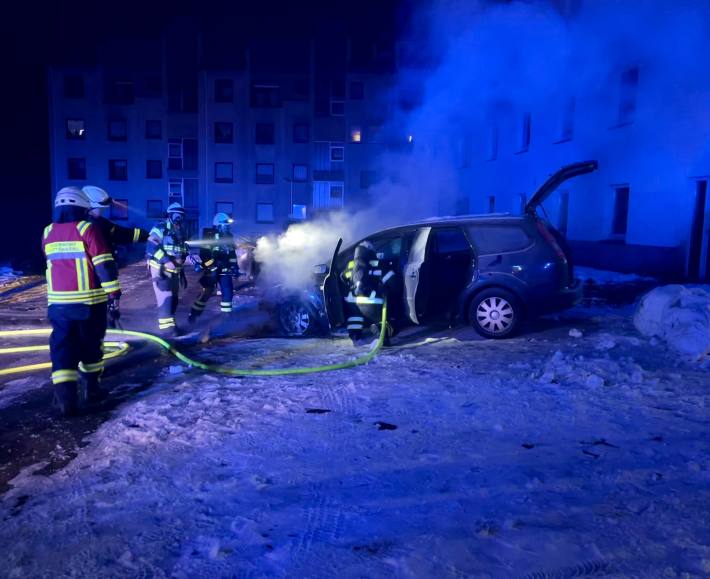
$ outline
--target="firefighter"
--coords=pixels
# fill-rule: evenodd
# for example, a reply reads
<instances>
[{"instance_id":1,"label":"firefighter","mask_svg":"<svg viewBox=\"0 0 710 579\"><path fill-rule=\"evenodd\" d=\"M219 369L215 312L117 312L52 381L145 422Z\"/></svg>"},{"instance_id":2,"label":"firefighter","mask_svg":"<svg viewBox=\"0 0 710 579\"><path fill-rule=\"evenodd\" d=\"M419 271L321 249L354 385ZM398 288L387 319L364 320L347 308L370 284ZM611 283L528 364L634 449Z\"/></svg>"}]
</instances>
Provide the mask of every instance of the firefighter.
<instances>
[{"instance_id":1,"label":"firefighter","mask_svg":"<svg viewBox=\"0 0 710 579\"><path fill-rule=\"evenodd\" d=\"M123 227L114 223L100 213L112 206L113 201L106 191L96 186L84 186L82 189L89 199L91 204L89 212L90 220L100 227L105 239L111 244L114 257L116 259L116 245L129 245L133 243L146 242L148 238L148 233L145 229L137 228Z\"/></svg>"},{"instance_id":2,"label":"firefighter","mask_svg":"<svg viewBox=\"0 0 710 579\"><path fill-rule=\"evenodd\" d=\"M193 304L189 316L189 321L194 322L204 310L208 300L214 292L218 284L221 292L220 312L227 313L232 313L232 300L234 291L233 276L239 274L235 242L231 230L232 219L225 213L221 212L216 214L213 220L214 231L213 238L214 242L201 246L200 250L201 266L202 275L199 282L203 289L197 299Z\"/></svg>"},{"instance_id":3,"label":"firefighter","mask_svg":"<svg viewBox=\"0 0 710 579\"><path fill-rule=\"evenodd\" d=\"M380 261L380 257L375 252L372 243L368 241L363 241L356 247L353 260L349 262L343 277L349 290L348 295L344 298L348 333L354 345L362 341L365 328L372 328L379 332L381 323L382 307L390 285L394 278L394 272L390 265ZM385 338L385 344L389 345L389 339L393 334L392 324L388 323ZM383 273L383 266L388 270Z\"/></svg>"},{"instance_id":4,"label":"firefighter","mask_svg":"<svg viewBox=\"0 0 710 579\"><path fill-rule=\"evenodd\" d=\"M166 219L158 223L151 229L146 246L146 256L157 302L158 312L158 325L160 333L166 336L175 337L183 334L176 325L175 316L178 304L180 284L184 290L187 286L187 279L183 268L188 252L183 225L185 210L180 203L172 203L167 208Z\"/></svg>"},{"instance_id":5,"label":"firefighter","mask_svg":"<svg viewBox=\"0 0 710 579\"><path fill-rule=\"evenodd\" d=\"M62 415L69 416L76 414L89 403L101 400L106 395L99 385L103 367L103 342L107 321L107 302L117 311L121 293L117 275L117 270L110 246L103 236L99 227L87 220L90 202L85 193L77 187L65 187L58 192L55 199L55 214L53 222L44 229L42 244L47 263L48 316L52 326L50 341L50 353L52 364L52 381L54 385L54 404Z\"/></svg>"}]
</instances>

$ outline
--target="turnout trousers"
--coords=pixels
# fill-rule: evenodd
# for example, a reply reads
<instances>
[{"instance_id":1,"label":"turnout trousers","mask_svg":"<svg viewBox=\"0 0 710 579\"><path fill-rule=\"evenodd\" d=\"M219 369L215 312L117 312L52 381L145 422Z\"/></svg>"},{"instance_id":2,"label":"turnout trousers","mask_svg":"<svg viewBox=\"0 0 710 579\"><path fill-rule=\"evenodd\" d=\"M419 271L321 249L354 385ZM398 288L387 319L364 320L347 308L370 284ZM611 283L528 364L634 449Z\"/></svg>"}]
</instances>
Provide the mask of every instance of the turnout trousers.
<instances>
[{"instance_id":1,"label":"turnout trousers","mask_svg":"<svg viewBox=\"0 0 710 579\"><path fill-rule=\"evenodd\" d=\"M175 315L178 306L179 298L179 274L172 275L167 273L158 272L149 268L158 309L158 324L159 330L170 333L176 328Z\"/></svg>"},{"instance_id":2,"label":"turnout trousers","mask_svg":"<svg viewBox=\"0 0 710 579\"><path fill-rule=\"evenodd\" d=\"M207 273L202 275L199 281L202 288L201 293L191 307L190 318L195 319L205 310L208 300L214 293L217 285L219 285L221 292L220 311L224 313L232 313L232 300L234 292L233 279L231 274L225 273Z\"/></svg>"},{"instance_id":3,"label":"turnout trousers","mask_svg":"<svg viewBox=\"0 0 710 579\"><path fill-rule=\"evenodd\" d=\"M50 338L50 354L52 365L52 380L55 390L55 403L63 414L72 414L87 402L100 399L104 393L100 390L100 377L103 371L103 345L107 324L107 303L93 305L75 304L59 305L53 304L48 307L48 316L52 326L52 332Z\"/></svg>"}]
</instances>

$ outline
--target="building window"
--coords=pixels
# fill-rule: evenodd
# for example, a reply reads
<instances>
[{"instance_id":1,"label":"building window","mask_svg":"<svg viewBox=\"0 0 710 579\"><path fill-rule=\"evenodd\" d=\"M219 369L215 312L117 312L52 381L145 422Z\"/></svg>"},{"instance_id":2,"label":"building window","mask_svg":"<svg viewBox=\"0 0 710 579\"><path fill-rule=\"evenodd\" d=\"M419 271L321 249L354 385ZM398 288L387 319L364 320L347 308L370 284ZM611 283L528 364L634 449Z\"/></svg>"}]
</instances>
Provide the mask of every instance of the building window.
<instances>
[{"instance_id":1,"label":"building window","mask_svg":"<svg viewBox=\"0 0 710 579\"><path fill-rule=\"evenodd\" d=\"M275 181L274 164L270 163L257 163L256 168L256 184L273 184Z\"/></svg>"},{"instance_id":2,"label":"building window","mask_svg":"<svg viewBox=\"0 0 710 579\"><path fill-rule=\"evenodd\" d=\"M364 170L360 172L360 189L367 189L373 185L376 181L376 172L371 170Z\"/></svg>"},{"instance_id":3,"label":"building window","mask_svg":"<svg viewBox=\"0 0 710 579\"><path fill-rule=\"evenodd\" d=\"M308 166L301 164L294 164L293 167L292 178L294 182L306 182L308 179Z\"/></svg>"},{"instance_id":4,"label":"building window","mask_svg":"<svg viewBox=\"0 0 710 579\"><path fill-rule=\"evenodd\" d=\"M292 211L290 217L295 220L305 220L307 216L307 206L302 204L292 204Z\"/></svg>"},{"instance_id":5,"label":"building window","mask_svg":"<svg viewBox=\"0 0 710 579\"><path fill-rule=\"evenodd\" d=\"M115 119L108 121L108 140L113 141L127 141L127 124L125 119Z\"/></svg>"},{"instance_id":6,"label":"building window","mask_svg":"<svg viewBox=\"0 0 710 579\"><path fill-rule=\"evenodd\" d=\"M630 190L628 186L615 187L614 208L612 227L612 235L614 236L625 237L627 232L629 205L629 194Z\"/></svg>"},{"instance_id":7,"label":"building window","mask_svg":"<svg viewBox=\"0 0 710 579\"><path fill-rule=\"evenodd\" d=\"M178 178L174 179L170 179L168 185L168 203L169 205L176 202L183 204L183 179Z\"/></svg>"},{"instance_id":8,"label":"building window","mask_svg":"<svg viewBox=\"0 0 710 579\"><path fill-rule=\"evenodd\" d=\"M531 138L531 113L527 112L523 115L521 130L521 134L520 147L518 152L522 153L528 151L529 149Z\"/></svg>"},{"instance_id":9,"label":"building window","mask_svg":"<svg viewBox=\"0 0 710 579\"><path fill-rule=\"evenodd\" d=\"M330 146L330 161L344 161L344 146Z\"/></svg>"},{"instance_id":10,"label":"building window","mask_svg":"<svg viewBox=\"0 0 710 579\"><path fill-rule=\"evenodd\" d=\"M66 138L74 140L81 140L85 139L86 132L85 125L85 121L82 119L66 119Z\"/></svg>"},{"instance_id":11,"label":"building window","mask_svg":"<svg viewBox=\"0 0 710 579\"><path fill-rule=\"evenodd\" d=\"M105 84L105 98L106 104L111 104L124 105L133 104L135 100L135 94L134 83L129 80L117 80L108 80Z\"/></svg>"},{"instance_id":12,"label":"building window","mask_svg":"<svg viewBox=\"0 0 710 579\"><path fill-rule=\"evenodd\" d=\"M636 109L639 78L639 67L633 67L623 72L621 76L620 96L617 123L620 126L632 123L634 119Z\"/></svg>"},{"instance_id":13,"label":"building window","mask_svg":"<svg viewBox=\"0 0 710 579\"><path fill-rule=\"evenodd\" d=\"M233 183L233 162L215 162L215 176L214 178L216 183Z\"/></svg>"},{"instance_id":14,"label":"building window","mask_svg":"<svg viewBox=\"0 0 710 579\"><path fill-rule=\"evenodd\" d=\"M146 216L149 218L162 218L164 215L163 208L163 204L162 200L148 200L146 208Z\"/></svg>"},{"instance_id":15,"label":"building window","mask_svg":"<svg viewBox=\"0 0 710 579\"><path fill-rule=\"evenodd\" d=\"M127 167L128 163L126 159L109 159L109 180L120 181L126 181L128 178L127 171Z\"/></svg>"},{"instance_id":16,"label":"building window","mask_svg":"<svg viewBox=\"0 0 710 579\"><path fill-rule=\"evenodd\" d=\"M169 139L168 146L168 170L181 170L183 166L182 163L183 152L182 139Z\"/></svg>"},{"instance_id":17,"label":"building window","mask_svg":"<svg viewBox=\"0 0 710 579\"><path fill-rule=\"evenodd\" d=\"M85 97L85 91L84 80L82 76L77 74L69 74L64 76L64 97L68 99L80 99Z\"/></svg>"},{"instance_id":18,"label":"building window","mask_svg":"<svg viewBox=\"0 0 710 579\"><path fill-rule=\"evenodd\" d=\"M331 199L342 199L343 197L343 192L344 190L343 185L337 185L331 184L330 187L330 195Z\"/></svg>"},{"instance_id":19,"label":"building window","mask_svg":"<svg viewBox=\"0 0 710 579\"><path fill-rule=\"evenodd\" d=\"M225 213L231 217L233 214L233 202L215 202L215 213L221 213L219 212Z\"/></svg>"},{"instance_id":20,"label":"building window","mask_svg":"<svg viewBox=\"0 0 710 579\"><path fill-rule=\"evenodd\" d=\"M360 81L352 81L350 84L350 99L355 100L360 100L364 99L364 83Z\"/></svg>"},{"instance_id":21,"label":"building window","mask_svg":"<svg viewBox=\"0 0 710 579\"><path fill-rule=\"evenodd\" d=\"M253 108L277 108L281 107L281 99L280 86L267 84L254 84L251 86L250 97L250 106Z\"/></svg>"},{"instance_id":22,"label":"building window","mask_svg":"<svg viewBox=\"0 0 710 579\"><path fill-rule=\"evenodd\" d=\"M113 220L128 220L128 199L114 199L111 204L110 213L110 218Z\"/></svg>"},{"instance_id":23,"label":"building window","mask_svg":"<svg viewBox=\"0 0 710 579\"><path fill-rule=\"evenodd\" d=\"M345 112L345 103L342 101L331 100L330 105L330 116L344 116Z\"/></svg>"},{"instance_id":24,"label":"building window","mask_svg":"<svg viewBox=\"0 0 710 579\"><path fill-rule=\"evenodd\" d=\"M68 179L73 180L86 180L86 162L84 158L69 158L67 161L67 175Z\"/></svg>"},{"instance_id":25,"label":"building window","mask_svg":"<svg viewBox=\"0 0 710 579\"><path fill-rule=\"evenodd\" d=\"M146 160L146 179L162 179L162 160Z\"/></svg>"},{"instance_id":26,"label":"building window","mask_svg":"<svg viewBox=\"0 0 710 579\"><path fill-rule=\"evenodd\" d=\"M490 195L489 197L488 195L488 213L495 213L495 205L496 199L494 195Z\"/></svg>"},{"instance_id":27,"label":"building window","mask_svg":"<svg viewBox=\"0 0 710 579\"><path fill-rule=\"evenodd\" d=\"M214 98L216 103L232 103L234 95L233 83L232 79L216 79L214 83Z\"/></svg>"},{"instance_id":28,"label":"building window","mask_svg":"<svg viewBox=\"0 0 710 579\"><path fill-rule=\"evenodd\" d=\"M198 143L197 139L191 138L184 138L182 141L183 163L183 170L198 170Z\"/></svg>"},{"instance_id":29,"label":"building window","mask_svg":"<svg viewBox=\"0 0 710 579\"><path fill-rule=\"evenodd\" d=\"M305 143L309 142L309 124L298 123L293 125L293 143Z\"/></svg>"},{"instance_id":30,"label":"building window","mask_svg":"<svg viewBox=\"0 0 710 579\"><path fill-rule=\"evenodd\" d=\"M215 130L215 143L222 143L226 144L233 143L233 123L229 122L215 122L214 126Z\"/></svg>"},{"instance_id":31,"label":"building window","mask_svg":"<svg viewBox=\"0 0 710 579\"><path fill-rule=\"evenodd\" d=\"M162 120L146 120L145 131L145 139L158 140L162 138Z\"/></svg>"},{"instance_id":32,"label":"building window","mask_svg":"<svg viewBox=\"0 0 710 579\"><path fill-rule=\"evenodd\" d=\"M353 126L355 127L351 127L350 134L350 142L353 143L361 143L362 141L362 132L360 127L358 126Z\"/></svg>"},{"instance_id":33,"label":"building window","mask_svg":"<svg viewBox=\"0 0 710 579\"><path fill-rule=\"evenodd\" d=\"M274 123L256 123L255 142L256 144L265 145L270 145L274 144L275 140L274 135Z\"/></svg>"},{"instance_id":34,"label":"building window","mask_svg":"<svg viewBox=\"0 0 710 579\"><path fill-rule=\"evenodd\" d=\"M256 208L256 221L259 223L274 223L274 208L272 203L257 203Z\"/></svg>"},{"instance_id":35,"label":"building window","mask_svg":"<svg viewBox=\"0 0 710 579\"><path fill-rule=\"evenodd\" d=\"M184 207L188 209L197 209L199 197L199 181L195 178L185 178L183 181L183 193Z\"/></svg>"}]
</instances>

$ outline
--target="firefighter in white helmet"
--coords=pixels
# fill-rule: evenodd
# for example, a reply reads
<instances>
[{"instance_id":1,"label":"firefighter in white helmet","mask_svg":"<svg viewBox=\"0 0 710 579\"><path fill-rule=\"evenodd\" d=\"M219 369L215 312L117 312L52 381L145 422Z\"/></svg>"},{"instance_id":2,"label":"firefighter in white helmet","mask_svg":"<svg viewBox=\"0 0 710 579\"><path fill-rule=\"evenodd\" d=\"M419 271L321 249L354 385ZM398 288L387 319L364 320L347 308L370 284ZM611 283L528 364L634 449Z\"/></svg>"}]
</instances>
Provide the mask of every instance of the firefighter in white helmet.
<instances>
[{"instance_id":1,"label":"firefighter in white helmet","mask_svg":"<svg viewBox=\"0 0 710 579\"><path fill-rule=\"evenodd\" d=\"M112 245L114 255L115 257L115 246L120 245L129 245L133 243L146 242L148 238L148 231L137 227L124 227L114 223L107 218L102 213L116 203L104 189L96 186L89 185L83 187L82 190L90 200L90 205L89 214L91 222L99 226L106 240Z\"/></svg>"},{"instance_id":2,"label":"firefighter in white helmet","mask_svg":"<svg viewBox=\"0 0 710 579\"><path fill-rule=\"evenodd\" d=\"M203 289L197 299L193 304L189 316L189 321L194 321L204 310L217 285L219 285L221 292L220 311L227 314L232 312L232 300L234 291L233 282L233 276L238 275L239 271L237 261L235 241L231 230L232 218L224 212L218 212L213 219L213 229L210 242L204 245L200 249L201 264L198 268L203 272L199 282Z\"/></svg>"},{"instance_id":3,"label":"firefighter in white helmet","mask_svg":"<svg viewBox=\"0 0 710 579\"><path fill-rule=\"evenodd\" d=\"M187 286L187 280L184 269L184 265L188 254L187 239L184 224L185 210L180 203L173 203L168 206L166 213L166 219L156 224L150 231L146 246L146 256L157 302L158 312L158 327L161 334L171 337L178 337L182 333L176 325L175 316L179 300L179 290L181 285L184 290Z\"/></svg>"}]
</instances>

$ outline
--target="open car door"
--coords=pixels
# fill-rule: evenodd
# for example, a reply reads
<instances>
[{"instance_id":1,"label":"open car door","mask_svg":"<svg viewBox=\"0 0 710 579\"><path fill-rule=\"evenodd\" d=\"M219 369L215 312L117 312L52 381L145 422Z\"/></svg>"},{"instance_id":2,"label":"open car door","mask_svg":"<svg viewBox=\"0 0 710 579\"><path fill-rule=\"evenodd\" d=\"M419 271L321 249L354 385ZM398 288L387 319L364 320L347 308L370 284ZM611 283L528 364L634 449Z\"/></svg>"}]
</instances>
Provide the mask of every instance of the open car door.
<instances>
[{"instance_id":1,"label":"open car door","mask_svg":"<svg viewBox=\"0 0 710 579\"><path fill-rule=\"evenodd\" d=\"M341 237L337 244L331 260L329 272L326 277L323 283L323 289L324 301L326 312L331 330L344 325L345 321L341 288L340 272L337 265L337 258L343 241Z\"/></svg>"},{"instance_id":2,"label":"open car door","mask_svg":"<svg viewBox=\"0 0 710 579\"><path fill-rule=\"evenodd\" d=\"M598 167L598 163L595 159L571 164L563 167L556 172L547 179L532 196L524 208L527 213L534 214L539 206L565 181L574 177L595 171Z\"/></svg>"},{"instance_id":3,"label":"open car door","mask_svg":"<svg viewBox=\"0 0 710 579\"><path fill-rule=\"evenodd\" d=\"M427 249L432 227L422 227L416 231L413 238L407 262L404 268L404 289L406 297L405 310L410 320L416 324L420 323L418 313L423 315L428 297L429 280L426 274L426 263Z\"/></svg>"}]
</instances>

